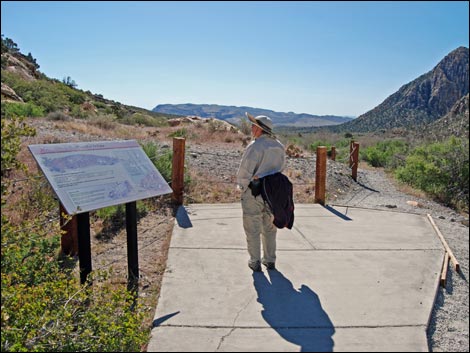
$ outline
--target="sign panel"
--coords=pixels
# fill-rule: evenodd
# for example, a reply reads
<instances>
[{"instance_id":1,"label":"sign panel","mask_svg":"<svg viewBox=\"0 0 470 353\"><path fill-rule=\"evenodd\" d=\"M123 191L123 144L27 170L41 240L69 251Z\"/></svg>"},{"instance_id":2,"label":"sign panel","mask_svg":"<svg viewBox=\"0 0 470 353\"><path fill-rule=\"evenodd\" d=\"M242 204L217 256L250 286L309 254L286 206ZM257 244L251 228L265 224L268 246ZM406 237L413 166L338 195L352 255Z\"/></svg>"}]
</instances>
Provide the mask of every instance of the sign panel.
<instances>
[{"instance_id":1,"label":"sign panel","mask_svg":"<svg viewBox=\"0 0 470 353\"><path fill-rule=\"evenodd\" d=\"M105 141L51 144L29 145L29 149L66 210L68 214L78 214L105 207L139 200L170 193L172 190L140 146L135 140L126 140L122 141Z\"/></svg>"}]
</instances>

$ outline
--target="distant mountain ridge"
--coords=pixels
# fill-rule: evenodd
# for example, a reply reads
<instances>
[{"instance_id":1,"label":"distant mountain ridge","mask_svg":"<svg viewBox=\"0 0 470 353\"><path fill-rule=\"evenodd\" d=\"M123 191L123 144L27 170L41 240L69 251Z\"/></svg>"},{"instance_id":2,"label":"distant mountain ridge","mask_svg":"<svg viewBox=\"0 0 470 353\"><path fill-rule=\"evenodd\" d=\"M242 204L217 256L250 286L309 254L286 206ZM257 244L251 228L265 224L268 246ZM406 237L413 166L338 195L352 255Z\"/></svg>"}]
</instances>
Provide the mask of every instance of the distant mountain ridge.
<instances>
[{"instance_id":1,"label":"distant mountain ridge","mask_svg":"<svg viewBox=\"0 0 470 353\"><path fill-rule=\"evenodd\" d=\"M248 112L254 116L261 115L268 115L273 121L274 126L318 127L341 124L352 120L355 118L330 115L321 116L308 114L304 113L298 114L291 112L286 113L282 112L276 112L271 110L244 106L228 106L213 104L160 104L151 110L159 113L192 116L198 116L204 118L212 117L235 124L239 123L240 120L245 118L245 112Z\"/></svg>"},{"instance_id":2,"label":"distant mountain ridge","mask_svg":"<svg viewBox=\"0 0 470 353\"><path fill-rule=\"evenodd\" d=\"M350 122L331 128L336 131L367 132L400 128L414 128L432 123L449 113L456 103L469 93L469 49L465 47L459 47L450 53L435 66L431 71L404 85L396 92L390 96L381 104Z\"/></svg>"}]
</instances>

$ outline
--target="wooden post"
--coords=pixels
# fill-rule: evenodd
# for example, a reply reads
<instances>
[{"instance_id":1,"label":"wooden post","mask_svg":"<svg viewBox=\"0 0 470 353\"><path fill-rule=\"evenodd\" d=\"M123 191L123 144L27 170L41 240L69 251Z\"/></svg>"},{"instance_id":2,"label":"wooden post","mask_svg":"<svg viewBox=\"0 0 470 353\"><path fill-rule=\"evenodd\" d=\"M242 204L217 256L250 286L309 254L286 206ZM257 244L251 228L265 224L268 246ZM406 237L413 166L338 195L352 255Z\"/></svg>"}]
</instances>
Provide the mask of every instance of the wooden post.
<instances>
[{"instance_id":1,"label":"wooden post","mask_svg":"<svg viewBox=\"0 0 470 353\"><path fill-rule=\"evenodd\" d=\"M326 159L327 153L325 146L318 146L316 152L316 168L315 191L315 203L319 203L325 206L326 176L326 163L327 157Z\"/></svg>"},{"instance_id":2,"label":"wooden post","mask_svg":"<svg viewBox=\"0 0 470 353\"><path fill-rule=\"evenodd\" d=\"M440 285L445 288L446 287L447 279L447 275L449 260L449 255L446 250L445 254L444 263L441 272L441 276Z\"/></svg>"},{"instance_id":3,"label":"wooden post","mask_svg":"<svg viewBox=\"0 0 470 353\"><path fill-rule=\"evenodd\" d=\"M138 261L138 252L137 229L137 212L136 201L126 203L126 221L127 241L128 263L128 280L127 289L130 291L135 291L138 287L139 272Z\"/></svg>"},{"instance_id":4,"label":"wooden post","mask_svg":"<svg viewBox=\"0 0 470 353\"><path fill-rule=\"evenodd\" d=\"M331 149L331 160L335 161L336 157L336 151L335 146L332 146Z\"/></svg>"},{"instance_id":5,"label":"wooden post","mask_svg":"<svg viewBox=\"0 0 470 353\"><path fill-rule=\"evenodd\" d=\"M354 142L353 144L352 159L353 163L352 168L352 177L354 181L357 181L357 172L359 160L359 143Z\"/></svg>"},{"instance_id":6,"label":"wooden post","mask_svg":"<svg viewBox=\"0 0 470 353\"><path fill-rule=\"evenodd\" d=\"M181 205L183 204L184 174L185 145L185 138L175 137L173 140L173 145L172 178L173 200L176 204Z\"/></svg>"},{"instance_id":7,"label":"wooden post","mask_svg":"<svg viewBox=\"0 0 470 353\"><path fill-rule=\"evenodd\" d=\"M350 145L349 162L349 167L352 168L353 164L353 151L354 147L353 149L354 140L352 140L350 141Z\"/></svg>"},{"instance_id":8,"label":"wooden post","mask_svg":"<svg viewBox=\"0 0 470 353\"><path fill-rule=\"evenodd\" d=\"M78 251L77 220L77 218L75 215L70 218L63 216L68 214L64 206L59 201L60 223L60 228L62 232L61 239L61 248L60 252L65 255L70 256L77 256L79 252Z\"/></svg>"}]
</instances>

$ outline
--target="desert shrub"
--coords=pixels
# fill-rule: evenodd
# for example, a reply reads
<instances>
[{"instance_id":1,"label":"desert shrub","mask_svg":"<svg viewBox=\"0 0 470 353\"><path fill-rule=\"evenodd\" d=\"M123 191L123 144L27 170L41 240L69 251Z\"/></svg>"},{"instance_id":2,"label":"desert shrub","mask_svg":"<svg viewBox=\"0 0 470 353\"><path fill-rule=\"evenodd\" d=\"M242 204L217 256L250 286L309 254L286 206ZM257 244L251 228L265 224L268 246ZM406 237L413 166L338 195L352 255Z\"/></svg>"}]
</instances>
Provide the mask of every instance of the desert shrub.
<instances>
[{"instance_id":1,"label":"desert shrub","mask_svg":"<svg viewBox=\"0 0 470 353\"><path fill-rule=\"evenodd\" d=\"M2 140L1 147L1 154L2 196L2 205L3 203L3 190L6 183L3 178L8 171L14 169L25 169L24 165L17 160L17 155L21 147L21 136L34 136L36 132L35 130L24 123L24 118L14 116L7 115L9 114L4 115L2 110L1 129L1 136Z\"/></svg>"},{"instance_id":2,"label":"desert shrub","mask_svg":"<svg viewBox=\"0 0 470 353\"><path fill-rule=\"evenodd\" d=\"M310 150L314 152L316 151L317 147L322 146L328 147L327 148L327 150L330 150L332 145L330 142L322 141L316 141L310 145Z\"/></svg>"},{"instance_id":3,"label":"desert shrub","mask_svg":"<svg viewBox=\"0 0 470 353\"><path fill-rule=\"evenodd\" d=\"M167 182L170 182L172 178L172 160L173 154L170 149L161 150L158 145L152 142L141 143L142 148L146 154L155 166L162 176Z\"/></svg>"},{"instance_id":4,"label":"desert shrub","mask_svg":"<svg viewBox=\"0 0 470 353\"><path fill-rule=\"evenodd\" d=\"M173 154L171 150L167 149L162 149L156 144L152 142L141 143L143 150L153 163L164 179L169 183L171 182L172 178ZM188 170L185 165L184 184L187 185L191 183L191 178L189 174Z\"/></svg>"},{"instance_id":5,"label":"desert shrub","mask_svg":"<svg viewBox=\"0 0 470 353\"><path fill-rule=\"evenodd\" d=\"M188 128L184 127L179 129L169 134L168 137L175 138L183 138L187 139L194 138L200 138L200 135L190 131ZM210 133L208 128L208 132L211 136L212 132L211 131Z\"/></svg>"},{"instance_id":6,"label":"desert shrub","mask_svg":"<svg viewBox=\"0 0 470 353\"><path fill-rule=\"evenodd\" d=\"M1 288L2 303L1 322L1 347L3 351L137 351L148 340L148 331L141 329L142 312L138 310L132 311L130 304L130 295L125 288L112 287L100 278L93 278L95 288L88 286L81 286L69 272L61 270L56 256L59 236L50 237L36 221L31 224L24 224L22 228L11 227L2 214L2 234L1 265L2 269ZM36 231L23 231L24 227L34 227Z\"/></svg>"},{"instance_id":7,"label":"desert shrub","mask_svg":"<svg viewBox=\"0 0 470 353\"><path fill-rule=\"evenodd\" d=\"M407 183L424 191L439 201L468 211L469 193L469 149L468 140L452 137L446 141L419 146L412 151L406 159L406 164L395 171L395 175L399 180Z\"/></svg>"},{"instance_id":8,"label":"desert shrub","mask_svg":"<svg viewBox=\"0 0 470 353\"><path fill-rule=\"evenodd\" d=\"M46 118L49 120L56 121L67 121L71 120L71 117L63 112L61 111L55 111L47 114Z\"/></svg>"},{"instance_id":9,"label":"desert shrub","mask_svg":"<svg viewBox=\"0 0 470 353\"><path fill-rule=\"evenodd\" d=\"M160 117L153 117L153 116L141 113L135 113L131 115L126 115L120 114L123 116L117 115L119 119L118 121L124 124L131 125L140 125L152 127L159 127L167 125L167 119Z\"/></svg>"},{"instance_id":10,"label":"desert shrub","mask_svg":"<svg viewBox=\"0 0 470 353\"><path fill-rule=\"evenodd\" d=\"M168 137L180 137L187 138L189 133L188 129L184 128L180 128L182 129L177 129L177 130L168 135Z\"/></svg>"},{"instance_id":11,"label":"desert shrub","mask_svg":"<svg viewBox=\"0 0 470 353\"><path fill-rule=\"evenodd\" d=\"M360 150L361 159L365 160L371 165L375 167L385 167L394 168L401 164L401 162L404 158L408 151L408 147L405 142L398 140L385 140L387 141L382 141L373 146L368 147L364 149Z\"/></svg>"},{"instance_id":12,"label":"desert shrub","mask_svg":"<svg viewBox=\"0 0 470 353\"><path fill-rule=\"evenodd\" d=\"M87 112L82 110L80 106L79 105L75 105L71 108L70 115L73 117L79 119L86 119L88 118L90 114Z\"/></svg>"},{"instance_id":13,"label":"desert shrub","mask_svg":"<svg viewBox=\"0 0 470 353\"><path fill-rule=\"evenodd\" d=\"M89 121L90 124L98 127L105 130L112 130L116 128L116 124L115 117L112 115L99 115L96 117L90 118Z\"/></svg>"},{"instance_id":14,"label":"desert shrub","mask_svg":"<svg viewBox=\"0 0 470 353\"><path fill-rule=\"evenodd\" d=\"M113 234L115 234L126 226L126 205L124 204L117 205L106 207L97 210L92 214L102 220L102 230L96 235L97 239L108 238ZM137 221L138 220L144 217L148 214L148 209L146 205L141 199L136 202Z\"/></svg>"},{"instance_id":15,"label":"desert shrub","mask_svg":"<svg viewBox=\"0 0 470 353\"><path fill-rule=\"evenodd\" d=\"M2 110L5 114L10 116L13 115L20 117L39 117L44 116L44 110L40 107L33 103L1 102Z\"/></svg>"}]
</instances>

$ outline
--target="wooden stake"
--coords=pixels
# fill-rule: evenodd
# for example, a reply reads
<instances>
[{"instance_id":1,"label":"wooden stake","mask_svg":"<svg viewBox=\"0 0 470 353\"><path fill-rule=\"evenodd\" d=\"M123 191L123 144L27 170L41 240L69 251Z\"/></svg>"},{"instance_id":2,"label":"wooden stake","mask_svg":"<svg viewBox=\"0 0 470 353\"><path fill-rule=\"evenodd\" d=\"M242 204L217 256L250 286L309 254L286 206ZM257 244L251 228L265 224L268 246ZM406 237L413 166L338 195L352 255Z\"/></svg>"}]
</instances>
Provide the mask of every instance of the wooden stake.
<instances>
[{"instance_id":1,"label":"wooden stake","mask_svg":"<svg viewBox=\"0 0 470 353\"><path fill-rule=\"evenodd\" d=\"M172 197L174 202L178 205L183 205L184 174L184 170L185 148L185 139L176 137L173 140L173 150L172 173L172 185L173 193Z\"/></svg>"},{"instance_id":2,"label":"wooden stake","mask_svg":"<svg viewBox=\"0 0 470 353\"><path fill-rule=\"evenodd\" d=\"M448 245L445 239L432 218L431 214L427 214L428 218L430 221L446 250L450 259L454 266L454 270L459 273L460 267L460 266L452 251Z\"/></svg>"},{"instance_id":3,"label":"wooden stake","mask_svg":"<svg viewBox=\"0 0 470 353\"><path fill-rule=\"evenodd\" d=\"M327 152L325 146L318 146L316 152L316 168L315 191L315 203L320 203L321 205L325 205L326 181L326 160Z\"/></svg>"},{"instance_id":4,"label":"wooden stake","mask_svg":"<svg viewBox=\"0 0 470 353\"><path fill-rule=\"evenodd\" d=\"M331 149L331 160L335 161L336 159L336 150L335 146L332 146Z\"/></svg>"},{"instance_id":5,"label":"wooden stake","mask_svg":"<svg viewBox=\"0 0 470 353\"><path fill-rule=\"evenodd\" d=\"M440 285L445 288L446 286L447 277L447 273L449 261L449 255L446 250L445 256L444 263L441 273L441 278Z\"/></svg>"},{"instance_id":6,"label":"wooden stake","mask_svg":"<svg viewBox=\"0 0 470 353\"><path fill-rule=\"evenodd\" d=\"M352 167L352 177L354 181L357 181L357 172L359 160L359 143L355 142L353 142L353 146L352 157L353 163L351 169Z\"/></svg>"}]
</instances>

